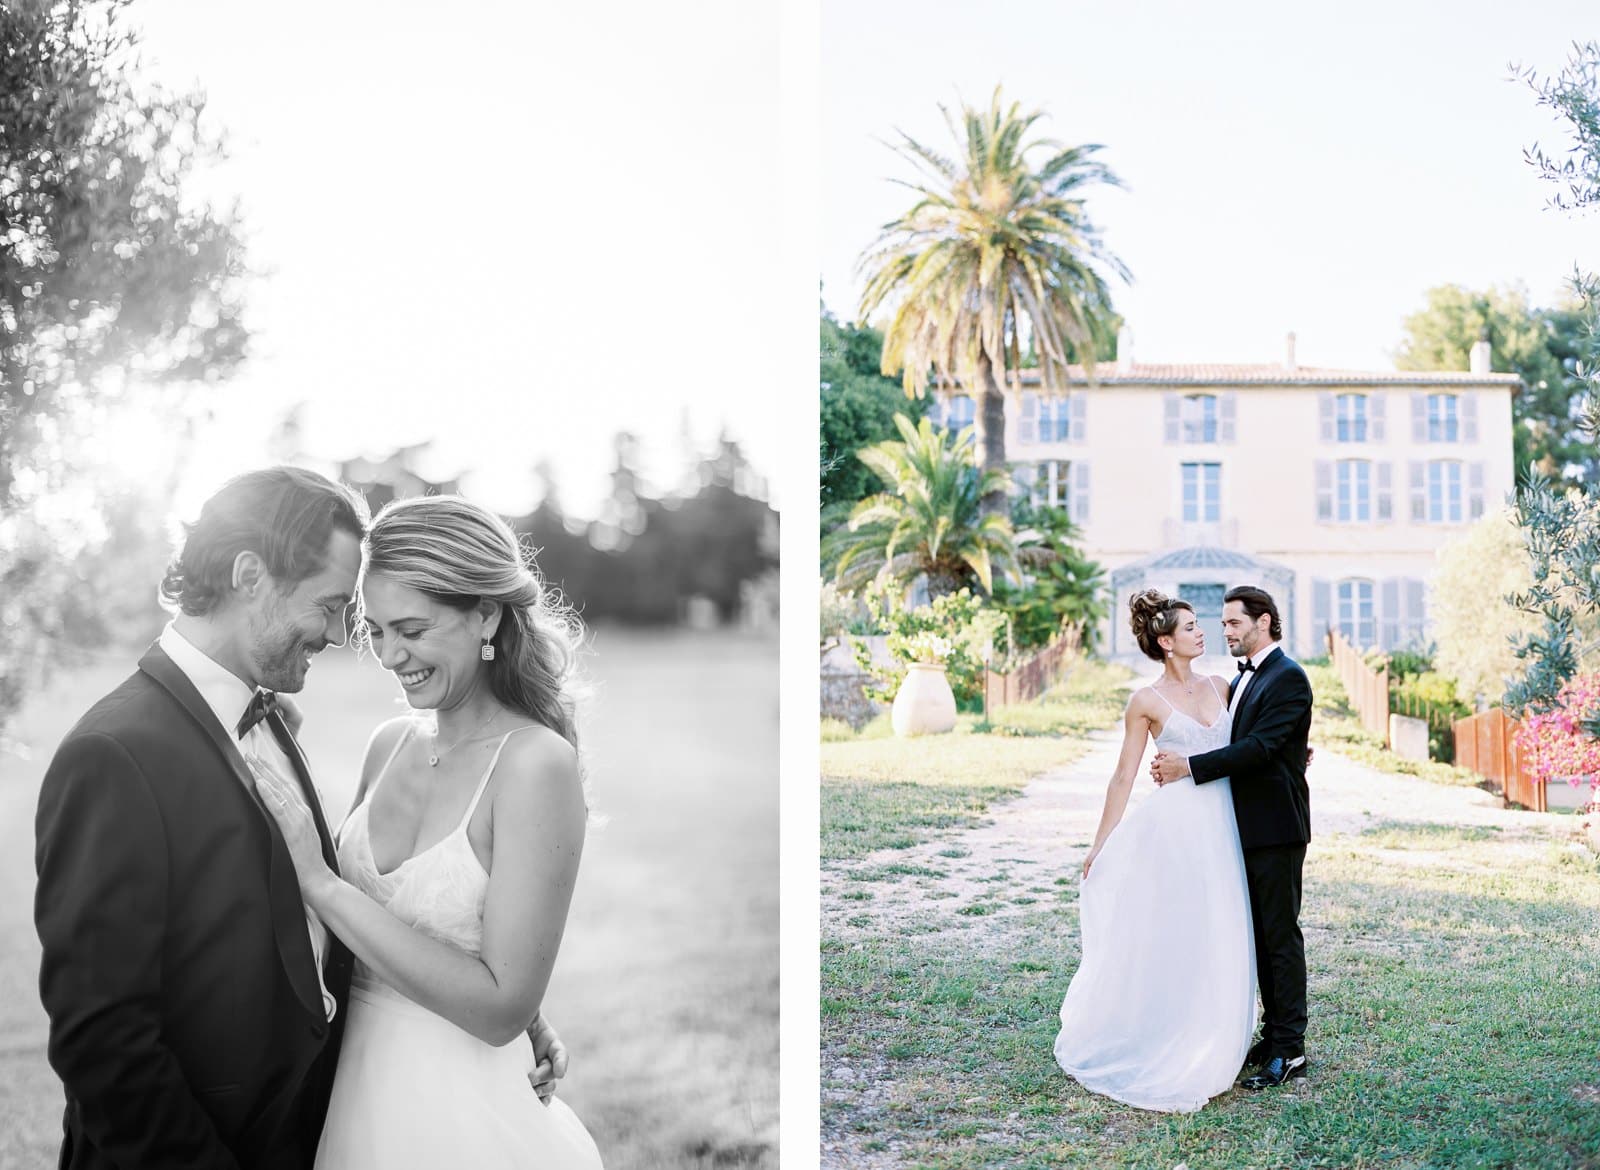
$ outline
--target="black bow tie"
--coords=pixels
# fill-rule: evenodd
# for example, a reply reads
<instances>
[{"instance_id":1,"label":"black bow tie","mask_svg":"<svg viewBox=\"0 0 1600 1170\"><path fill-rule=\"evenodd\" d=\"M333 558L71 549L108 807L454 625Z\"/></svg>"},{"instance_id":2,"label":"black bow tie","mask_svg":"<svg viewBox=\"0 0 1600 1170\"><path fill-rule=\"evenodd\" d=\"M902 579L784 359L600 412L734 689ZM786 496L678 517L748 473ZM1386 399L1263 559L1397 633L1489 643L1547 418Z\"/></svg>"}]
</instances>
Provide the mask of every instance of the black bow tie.
<instances>
[{"instance_id":1,"label":"black bow tie","mask_svg":"<svg viewBox=\"0 0 1600 1170\"><path fill-rule=\"evenodd\" d=\"M1240 674L1256 671L1256 666L1250 658L1244 658L1238 662L1237 667Z\"/></svg>"},{"instance_id":2,"label":"black bow tie","mask_svg":"<svg viewBox=\"0 0 1600 1170\"><path fill-rule=\"evenodd\" d=\"M257 690L237 725L237 737L241 739L257 724L267 717L277 706L277 697L274 691Z\"/></svg>"}]
</instances>

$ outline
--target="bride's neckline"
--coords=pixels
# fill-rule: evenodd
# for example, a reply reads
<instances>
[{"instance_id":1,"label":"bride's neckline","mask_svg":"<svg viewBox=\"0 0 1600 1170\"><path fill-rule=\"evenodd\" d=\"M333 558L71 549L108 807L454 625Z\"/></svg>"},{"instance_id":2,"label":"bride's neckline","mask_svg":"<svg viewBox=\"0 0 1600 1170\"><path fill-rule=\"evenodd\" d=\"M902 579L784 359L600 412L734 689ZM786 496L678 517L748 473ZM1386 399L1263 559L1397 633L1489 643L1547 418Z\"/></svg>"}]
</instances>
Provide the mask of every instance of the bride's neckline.
<instances>
[{"instance_id":1,"label":"bride's neckline","mask_svg":"<svg viewBox=\"0 0 1600 1170\"><path fill-rule=\"evenodd\" d=\"M1216 715L1209 722L1205 722L1176 705L1152 684L1148 687L1173 713L1181 715L1197 726L1207 730L1213 730L1218 726L1228 711L1228 705L1226 701L1221 701L1219 696L1219 709ZM1163 723L1161 733L1167 729L1167 724ZM1215 693L1215 689L1208 682L1207 686Z\"/></svg>"}]
</instances>

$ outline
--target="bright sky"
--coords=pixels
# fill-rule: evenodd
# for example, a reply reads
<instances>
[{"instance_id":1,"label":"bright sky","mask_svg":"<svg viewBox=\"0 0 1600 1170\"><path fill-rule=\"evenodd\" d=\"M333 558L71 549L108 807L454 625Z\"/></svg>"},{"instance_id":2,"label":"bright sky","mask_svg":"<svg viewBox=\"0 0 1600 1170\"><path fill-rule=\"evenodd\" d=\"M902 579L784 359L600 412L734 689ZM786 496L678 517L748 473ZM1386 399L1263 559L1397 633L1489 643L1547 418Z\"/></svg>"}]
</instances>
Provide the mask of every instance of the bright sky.
<instances>
[{"instance_id":1,"label":"bright sky","mask_svg":"<svg viewBox=\"0 0 1600 1170\"><path fill-rule=\"evenodd\" d=\"M1523 282L1536 305L1555 302L1576 260L1600 269L1600 215L1577 219L1545 208L1553 189L1522 161L1522 149L1537 140L1560 150L1568 143L1525 86L1507 80L1513 60L1551 75L1566 61L1572 42L1600 36L1593 0L1549 0L1513 7L1498 2L1289 4L1149 0L1120 4L1074 0L887 0L869 4L822 0L822 277L824 302L842 319L854 319L860 286L853 264L881 227L911 206L911 193L885 180L914 174L885 144L898 128L941 150L952 144L937 105L987 104L993 89L1047 114L1038 131L1066 143L1103 142L1102 157L1128 186L1093 194L1091 208L1109 247L1132 269L1134 285L1114 290L1141 361L1279 362L1291 330L1303 365L1390 369L1403 322L1435 284Z\"/></svg>"},{"instance_id":2,"label":"bright sky","mask_svg":"<svg viewBox=\"0 0 1600 1170\"><path fill-rule=\"evenodd\" d=\"M646 470L676 474L683 426L702 444L726 427L768 476L777 456L769 301L778 255L766 201L778 167L777 7L735 0L698 0L694 5L356 2L237 5L193 0L146 0L131 11L143 23L145 64L159 81L207 91L210 115L230 132L232 160L207 183L215 197L242 199L256 281L250 300L256 359L229 387L187 491L191 509L228 472L266 460L263 438L296 400L305 400L309 453L330 460L435 438L439 476L470 467L469 494L508 512L537 502L528 469L542 457L553 464L566 510L589 515L609 486L613 432L625 426L642 435Z\"/></svg>"}]
</instances>

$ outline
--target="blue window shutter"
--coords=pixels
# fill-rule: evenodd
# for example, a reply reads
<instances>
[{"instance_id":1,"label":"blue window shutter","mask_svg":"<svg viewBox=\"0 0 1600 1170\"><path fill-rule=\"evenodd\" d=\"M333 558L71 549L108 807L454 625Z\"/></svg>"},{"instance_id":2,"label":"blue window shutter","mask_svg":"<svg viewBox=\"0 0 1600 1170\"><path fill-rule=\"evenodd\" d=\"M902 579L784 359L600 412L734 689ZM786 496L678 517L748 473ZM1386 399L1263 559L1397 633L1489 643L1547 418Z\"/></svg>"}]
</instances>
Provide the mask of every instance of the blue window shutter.
<instances>
[{"instance_id":1,"label":"blue window shutter","mask_svg":"<svg viewBox=\"0 0 1600 1170\"><path fill-rule=\"evenodd\" d=\"M1169 443L1176 443L1179 439L1180 399L1176 393L1169 392L1163 395L1164 421L1164 442Z\"/></svg>"},{"instance_id":2,"label":"blue window shutter","mask_svg":"<svg viewBox=\"0 0 1600 1170\"><path fill-rule=\"evenodd\" d=\"M1071 481L1070 516L1073 522L1081 527L1088 524L1090 513L1090 488L1089 463L1075 460L1070 466Z\"/></svg>"},{"instance_id":3,"label":"blue window shutter","mask_svg":"<svg viewBox=\"0 0 1600 1170\"><path fill-rule=\"evenodd\" d=\"M1481 462L1474 462L1468 465L1468 514L1470 519L1477 519L1483 515L1485 507L1484 491L1485 477L1485 465Z\"/></svg>"},{"instance_id":4,"label":"blue window shutter","mask_svg":"<svg viewBox=\"0 0 1600 1170\"><path fill-rule=\"evenodd\" d=\"M1382 443L1386 441L1386 425L1385 410L1387 395L1381 392L1376 392L1368 395L1369 440L1375 443Z\"/></svg>"},{"instance_id":5,"label":"blue window shutter","mask_svg":"<svg viewBox=\"0 0 1600 1170\"><path fill-rule=\"evenodd\" d=\"M1412 392L1409 396L1411 407L1412 441L1419 444L1428 442L1427 409L1427 397L1426 393Z\"/></svg>"},{"instance_id":6,"label":"blue window shutter","mask_svg":"<svg viewBox=\"0 0 1600 1170\"><path fill-rule=\"evenodd\" d=\"M1331 586L1329 581L1313 579L1312 584L1312 607L1315 645L1319 653L1325 645L1327 629L1331 626Z\"/></svg>"},{"instance_id":7,"label":"blue window shutter","mask_svg":"<svg viewBox=\"0 0 1600 1170\"><path fill-rule=\"evenodd\" d=\"M1427 501L1425 464L1420 461L1410 461L1409 466L1410 510L1411 522L1424 524L1427 520Z\"/></svg>"},{"instance_id":8,"label":"blue window shutter","mask_svg":"<svg viewBox=\"0 0 1600 1170\"><path fill-rule=\"evenodd\" d=\"M1086 423L1086 394L1079 392L1071 395L1069 399L1070 408L1070 441L1078 443L1087 442Z\"/></svg>"},{"instance_id":9,"label":"blue window shutter","mask_svg":"<svg viewBox=\"0 0 1600 1170\"><path fill-rule=\"evenodd\" d=\"M1334 515L1333 486L1333 466L1330 461L1320 460L1315 463L1315 499L1316 519L1323 522L1332 521Z\"/></svg>"},{"instance_id":10,"label":"blue window shutter","mask_svg":"<svg viewBox=\"0 0 1600 1170\"><path fill-rule=\"evenodd\" d=\"M1020 444L1031 444L1037 442L1038 397L1033 392L1024 392L1021 397L1021 409L1018 432L1018 440Z\"/></svg>"},{"instance_id":11,"label":"blue window shutter","mask_svg":"<svg viewBox=\"0 0 1600 1170\"><path fill-rule=\"evenodd\" d=\"M1376 463L1377 472L1376 505L1375 517L1379 521L1389 521L1393 519L1392 464L1386 461Z\"/></svg>"},{"instance_id":12,"label":"blue window shutter","mask_svg":"<svg viewBox=\"0 0 1600 1170\"><path fill-rule=\"evenodd\" d=\"M1335 417L1335 394L1325 391L1318 394L1320 434L1321 441L1326 443L1336 441L1337 435Z\"/></svg>"},{"instance_id":13,"label":"blue window shutter","mask_svg":"<svg viewBox=\"0 0 1600 1170\"><path fill-rule=\"evenodd\" d=\"M1228 391L1219 396L1219 424L1218 429L1219 441L1223 443L1234 443L1236 439L1236 392Z\"/></svg>"},{"instance_id":14,"label":"blue window shutter","mask_svg":"<svg viewBox=\"0 0 1600 1170\"><path fill-rule=\"evenodd\" d=\"M1477 393L1466 392L1458 395L1458 419L1460 440L1464 443L1476 443L1478 439L1477 406Z\"/></svg>"}]
</instances>

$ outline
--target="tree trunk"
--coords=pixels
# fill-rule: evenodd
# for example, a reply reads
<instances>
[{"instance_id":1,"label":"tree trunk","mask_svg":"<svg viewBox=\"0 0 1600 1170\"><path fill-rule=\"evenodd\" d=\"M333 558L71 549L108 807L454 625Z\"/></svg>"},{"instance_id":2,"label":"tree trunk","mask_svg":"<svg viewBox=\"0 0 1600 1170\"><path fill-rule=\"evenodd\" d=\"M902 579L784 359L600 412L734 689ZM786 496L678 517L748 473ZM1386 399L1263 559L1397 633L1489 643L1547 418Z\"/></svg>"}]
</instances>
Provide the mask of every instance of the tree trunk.
<instances>
[{"instance_id":1,"label":"tree trunk","mask_svg":"<svg viewBox=\"0 0 1600 1170\"><path fill-rule=\"evenodd\" d=\"M966 579L967 573L964 565L957 564L953 565L940 562L928 566L925 571L929 603L954 593L973 584ZM975 592L981 593L980 589L975 588Z\"/></svg>"},{"instance_id":2,"label":"tree trunk","mask_svg":"<svg viewBox=\"0 0 1600 1170\"><path fill-rule=\"evenodd\" d=\"M1005 442L1005 398L987 354L980 353L977 365L977 409L975 413L975 440L977 448L977 465L980 472L991 469L1004 470L1007 465ZM1008 510L1007 494L1001 490L986 493L980 500L980 515L1005 514Z\"/></svg>"}]
</instances>

